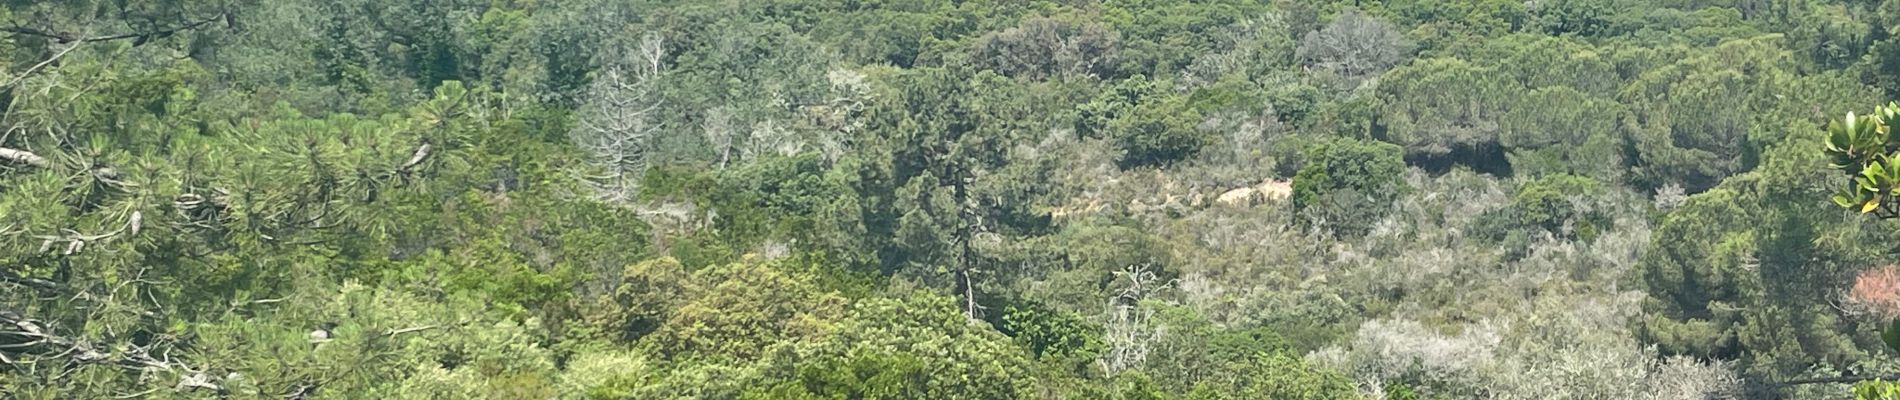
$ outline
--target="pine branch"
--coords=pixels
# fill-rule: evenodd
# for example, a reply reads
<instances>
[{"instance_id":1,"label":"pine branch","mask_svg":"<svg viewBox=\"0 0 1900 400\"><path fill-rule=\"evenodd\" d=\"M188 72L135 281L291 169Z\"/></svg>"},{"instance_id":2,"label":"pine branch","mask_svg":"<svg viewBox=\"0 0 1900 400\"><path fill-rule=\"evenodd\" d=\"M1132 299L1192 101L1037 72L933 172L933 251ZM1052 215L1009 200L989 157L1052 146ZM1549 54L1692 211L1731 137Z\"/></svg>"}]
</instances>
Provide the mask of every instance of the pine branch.
<instances>
[{"instance_id":1,"label":"pine branch","mask_svg":"<svg viewBox=\"0 0 1900 400\"><path fill-rule=\"evenodd\" d=\"M118 354L103 352L99 348L114 347L54 333L53 327L40 320L33 319L15 311L0 309L0 344L9 344L5 351L14 353L33 354L69 359L79 364L113 364L127 369L144 371L163 370L168 371L184 366L171 361L152 358L150 349L157 344L142 346L127 343L119 348Z\"/></svg>"},{"instance_id":2,"label":"pine branch","mask_svg":"<svg viewBox=\"0 0 1900 400\"><path fill-rule=\"evenodd\" d=\"M227 14L221 13L214 16L179 26L143 32L134 32L99 36L81 37L68 33L55 32L18 26L6 27L0 27L0 32L46 38L59 43L86 43L133 39L139 44L143 44L145 40L157 37L167 37L180 32L194 30L226 18Z\"/></svg>"},{"instance_id":3,"label":"pine branch","mask_svg":"<svg viewBox=\"0 0 1900 400\"><path fill-rule=\"evenodd\" d=\"M11 271L4 270L0 270L0 282L4 282L17 285L51 292L62 293L67 293L71 291L64 285L43 279L22 276Z\"/></svg>"}]
</instances>

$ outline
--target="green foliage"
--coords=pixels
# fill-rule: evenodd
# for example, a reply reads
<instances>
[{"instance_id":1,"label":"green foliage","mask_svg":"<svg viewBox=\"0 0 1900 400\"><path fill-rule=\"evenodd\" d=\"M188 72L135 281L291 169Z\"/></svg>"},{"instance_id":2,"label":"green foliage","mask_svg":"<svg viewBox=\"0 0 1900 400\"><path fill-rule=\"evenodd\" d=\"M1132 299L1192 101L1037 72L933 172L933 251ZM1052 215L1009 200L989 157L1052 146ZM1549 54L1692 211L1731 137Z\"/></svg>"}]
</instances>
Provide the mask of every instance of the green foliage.
<instances>
[{"instance_id":1,"label":"green foliage","mask_svg":"<svg viewBox=\"0 0 1900 400\"><path fill-rule=\"evenodd\" d=\"M1358 396L1349 380L1335 372L1314 367L1304 362L1277 333L1263 326L1241 327L1225 329L1216 326L1191 309L1163 306L1154 317L1157 324L1168 333L1155 354L1149 354L1147 373L1175 393L1186 393L1185 398L1236 399L1245 398L1298 398L1302 399L1353 398Z\"/></svg>"},{"instance_id":2,"label":"green foliage","mask_svg":"<svg viewBox=\"0 0 1900 400\"><path fill-rule=\"evenodd\" d=\"M1034 1L453 1L62 0L6 2L0 12L0 285L0 398L571 398L1254 398L1635 397L1655 393L1722 394L1804 377L1887 373L1879 322L1832 306L1854 271L1889 261L1891 230L1815 201L1829 191L1847 209L1890 217L1900 181L1890 104L1816 132L1831 117L1900 90L1899 2L1839 1L1420 0L1392 2L1210 0ZM1770 389L1789 398L1845 388Z\"/></svg>"},{"instance_id":3,"label":"green foliage","mask_svg":"<svg viewBox=\"0 0 1900 400\"><path fill-rule=\"evenodd\" d=\"M1504 257L1510 260L1518 260L1528 257L1534 240L1550 237L1587 242L1594 240L1603 232L1613 228L1615 222L1605 208L1608 203L1603 200L1606 191L1599 182L1588 178L1569 175L1551 175L1521 183L1514 193L1508 206L1487 211L1477 216L1471 234L1498 243L1505 250Z\"/></svg>"},{"instance_id":4,"label":"green foliage","mask_svg":"<svg viewBox=\"0 0 1900 400\"><path fill-rule=\"evenodd\" d=\"M998 330L1028 347L1031 354L1039 358L1092 358L1102 345L1101 329L1075 314L1041 307L1009 305L1003 312L1004 323L998 326Z\"/></svg>"},{"instance_id":5,"label":"green foliage","mask_svg":"<svg viewBox=\"0 0 1900 400\"><path fill-rule=\"evenodd\" d=\"M1124 153L1120 161L1123 168L1163 166L1191 158L1213 142L1211 135L1201 132L1194 125L1199 121L1199 114L1186 106L1185 99L1179 96L1171 96L1163 99L1147 101L1109 122L1106 128L1119 144Z\"/></svg>"},{"instance_id":6,"label":"green foliage","mask_svg":"<svg viewBox=\"0 0 1900 400\"><path fill-rule=\"evenodd\" d=\"M1315 145L1306 150L1304 164L1294 178L1291 200L1295 211L1306 217L1306 221L1320 224L1342 234L1363 234L1392 209L1392 203L1409 189L1405 176L1406 172L1399 147L1383 143L1343 139Z\"/></svg>"},{"instance_id":7,"label":"green foliage","mask_svg":"<svg viewBox=\"0 0 1900 400\"><path fill-rule=\"evenodd\" d=\"M1265 398L1310 400L1327 399L1347 399L1359 397L1349 380L1336 373L1308 366L1296 355L1285 352L1255 355L1241 368L1254 373L1245 373L1237 386L1239 390L1230 398Z\"/></svg>"},{"instance_id":8,"label":"green foliage","mask_svg":"<svg viewBox=\"0 0 1900 400\"><path fill-rule=\"evenodd\" d=\"M851 321L841 326L835 339L814 344L812 348L782 360L772 360L777 378L750 390L746 398L831 398L898 399L922 397L956 399L1018 398L1029 394L1033 380L1028 374L1028 356L996 331L968 324L961 316L953 299L934 295L915 295L902 299L871 299L853 305Z\"/></svg>"},{"instance_id":9,"label":"green foliage","mask_svg":"<svg viewBox=\"0 0 1900 400\"><path fill-rule=\"evenodd\" d=\"M1530 91L1508 113L1501 117L1498 144L1510 151L1508 158L1514 173L1521 175L1576 174L1603 180L1613 180L1622 177L1624 163L1620 140L1622 136L1619 126L1624 116L1623 107L1611 101L1580 92L1567 86L1554 86Z\"/></svg>"},{"instance_id":10,"label":"green foliage","mask_svg":"<svg viewBox=\"0 0 1900 400\"><path fill-rule=\"evenodd\" d=\"M1613 33L1610 19L1614 11L1614 2L1607 0L1558 0L1538 3L1532 12L1535 16L1535 24L1550 35L1574 34L1582 36L1593 36Z\"/></svg>"},{"instance_id":11,"label":"green foliage","mask_svg":"<svg viewBox=\"0 0 1900 400\"><path fill-rule=\"evenodd\" d=\"M1900 118L1900 104L1891 103L1867 115L1858 116L1851 112L1842 120L1828 124L1825 151L1831 162L1830 166L1852 177L1849 187L1836 192L1832 199L1839 206L1864 214L1873 214L1883 217L1895 216L1894 190L1900 187L1900 162L1893 162L1895 151L1900 150L1900 134L1890 129L1887 121Z\"/></svg>"},{"instance_id":12,"label":"green foliage","mask_svg":"<svg viewBox=\"0 0 1900 400\"><path fill-rule=\"evenodd\" d=\"M1688 188L1697 189L1711 186L1721 178L1752 168L1759 160L1759 152L1767 143L1750 139L1760 136L1755 130L1783 125L1763 120L1770 114L1736 110L1768 110L1776 104L1775 97L1790 79L1787 69L1788 53L1775 44L1782 38L1768 36L1723 42L1705 55L1690 58L1647 72L1625 90L1624 96L1631 98L1638 131L1634 133L1635 157L1640 160L1637 179L1658 186L1667 181L1678 181Z\"/></svg>"},{"instance_id":13,"label":"green foliage","mask_svg":"<svg viewBox=\"0 0 1900 400\"><path fill-rule=\"evenodd\" d=\"M1188 105L1189 98L1168 92L1165 88L1172 82L1151 80L1140 74L1107 87L1093 100L1078 107L1079 115L1075 128L1084 135L1111 139L1120 147L1122 154L1118 162L1123 169L1165 166L1191 158L1213 142L1213 137L1195 127L1201 116Z\"/></svg>"},{"instance_id":14,"label":"green foliage","mask_svg":"<svg viewBox=\"0 0 1900 400\"><path fill-rule=\"evenodd\" d=\"M1894 323L1890 322L1889 324L1881 329L1881 336L1882 342L1886 344L1891 349L1900 349L1900 327L1896 327Z\"/></svg>"},{"instance_id":15,"label":"green foliage","mask_svg":"<svg viewBox=\"0 0 1900 400\"><path fill-rule=\"evenodd\" d=\"M1522 226L1540 228L1551 233L1576 236L1584 240L1593 238L1610 223L1606 215L1589 209L1588 198L1600 195L1603 190L1598 182L1587 178L1564 175L1554 175L1527 182L1519 187L1507 212L1512 214Z\"/></svg>"},{"instance_id":16,"label":"green foliage","mask_svg":"<svg viewBox=\"0 0 1900 400\"><path fill-rule=\"evenodd\" d=\"M834 322L842 317L844 299L818 291L808 283L756 264L743 262L735 265L707 268L694 272L692 279L698 283L697 289L687 289L691 295L683 296L684 301L673 307L667 319L649 336L642 337L642 344L650 347L651 353L668 358L718 358L751 359L759 357L768 346L779 341L826 336Z\"/></svg>"},{"instance_id":17,"label":"green foliage","mask_svg":"<svg viewBox=\"0 0 1900 400\"><path fill-rule=\"evenodd\" d=\"M1838 225L1839 211L1814 201L1831 184L1818 143L1819 133L1806 138L1771 149L1768 158L1774 162L1744 176L1730 179L1718 188L1692 197L1666 217L1656 233L1661 236L1707 238L1700 241L1656 240L1643 258L1641 275L1653 296L1645 308L1657 313L1641 325L1641 337L1659 345L1665 353L1732 358L1746 362L1742 371L1775 380L1797 375L1819 362L1842 367L1867 345L1880 346L1874 329L1831 309L1835 290L1850 274L1874 263L1879 250L1854 244L1878 234L1857 225ZM1769 345L1791 340L1810 344L1802 349Z\"/></svg>"},{"instance_id":18,"label":"green foliage","mask_svg":"<svg viewBox=\"0 0 1900 400\"><path fill-rule=\"evenodd\" d=\"M1879 379L1862 382L1855 384L1853 392L1855 400L1881 400L1900 399L1900 385Z\"/></svg>"},{"instance_id":19,"label":"green foliage","mask_svg":"<svg viewBox=\"0 0 1900 400\"><path fill-rule=\"evenodd\" d=\"M1415 62L1393 71L1380 81L1379 92L1385 104L1383 116L1389 125L1388 137L1405 148L1408 153L1430 156L1445 156L1454 152L1470 153L1478 149L1493 148L1498 145L1499 120L1513 99L1513 89L1508 82L1494 79L1497 71L1455 59L1430 59Z\"/></svg>"}]
</instances>

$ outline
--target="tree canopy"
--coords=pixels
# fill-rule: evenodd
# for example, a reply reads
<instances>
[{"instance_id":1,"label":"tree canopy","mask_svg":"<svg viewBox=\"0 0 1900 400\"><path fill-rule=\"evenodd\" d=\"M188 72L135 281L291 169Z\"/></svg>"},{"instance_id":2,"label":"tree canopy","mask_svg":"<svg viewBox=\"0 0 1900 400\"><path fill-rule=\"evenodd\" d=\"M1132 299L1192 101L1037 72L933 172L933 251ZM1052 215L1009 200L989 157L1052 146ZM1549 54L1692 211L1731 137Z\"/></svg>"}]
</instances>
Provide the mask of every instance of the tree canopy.
<instances>
[{"instance_id":1,"label":"tree canopy","mask_svg":"<svg viewBox=\"0 0 1900 400\"><path fill-rule=\"evenodd\" d=\"M851 0L715 1L351 0L0 1L0 398L985 399L1504 399L1893 397L1895 320L1900 311L1893 217L1900 216L1900 105L1865 108L1900 96L1900 1L1844 0L1323 0Z\"/></svg>"}]
</instances>

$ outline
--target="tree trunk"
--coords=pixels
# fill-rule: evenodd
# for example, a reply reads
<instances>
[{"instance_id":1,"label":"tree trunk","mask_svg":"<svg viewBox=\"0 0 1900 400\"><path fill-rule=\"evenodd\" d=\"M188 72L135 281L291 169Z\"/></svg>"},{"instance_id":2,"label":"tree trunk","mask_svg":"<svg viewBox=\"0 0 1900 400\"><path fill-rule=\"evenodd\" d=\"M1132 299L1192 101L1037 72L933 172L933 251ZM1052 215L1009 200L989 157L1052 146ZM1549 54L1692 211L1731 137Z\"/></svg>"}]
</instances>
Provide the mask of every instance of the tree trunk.
<instances>
[{"instance_id":1,"label":"tree trunk","mask_svg":"<svg viewBox=\"0 0 1900 400\"><path fill-rule=\"evenodd\" d=\"M957 206L957 226L956 239L959 253L957 259L957 278L960 282L967 321L975 322L978 318L977 311L976 293L971 275L975 257L971 244L976 228L978 215L970 204L967 186L971 179L968 175L968 170L959 163L953 162L951 166L953 172L950 176L952 180L953 195Z\"/></svg>"},{"instance_id":2,"label":"tree trunk","mask_svg":"<svg viewBox=\"0 0 1900 400\"><path fill-rule=\"evenodd\" d=\"M957 273L960 283L963 288L962 295L965 301L964 310L968 321L973 322L977 320L974 287L967 268L960 268Z\"/></svg>"}]
</instances>

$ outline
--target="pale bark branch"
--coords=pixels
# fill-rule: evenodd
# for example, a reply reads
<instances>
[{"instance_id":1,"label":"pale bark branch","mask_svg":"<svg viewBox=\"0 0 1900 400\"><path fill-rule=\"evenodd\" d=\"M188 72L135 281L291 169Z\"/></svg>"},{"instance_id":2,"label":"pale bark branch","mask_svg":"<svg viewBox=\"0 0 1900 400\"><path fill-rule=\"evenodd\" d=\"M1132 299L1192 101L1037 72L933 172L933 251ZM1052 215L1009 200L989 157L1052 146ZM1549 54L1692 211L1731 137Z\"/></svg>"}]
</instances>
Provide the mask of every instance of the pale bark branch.
<instances>
[{"instance_id":1,"label":"pale bark branch","mask_svg":"<svg viewBox=\"0 0 1900 400\"><path fill-rule=\"evenodd\" d=\"M0 310L0 342L13 341L16 346L5 351L13 353L32 353L51 356L47 358L68 358L72 362L82 364L111 364L134 370L171 370L179 366L169 361L152 358L149 347L129 345L118 350L118 354L102 353L99 348L113 347L56 334L41 321L26 317L22 314L8 310Z\"/></svg>"},{"instance_id":2,"label":"pale bark branch","mask_svg":"<svg viewBox=\"0 0 1900 400\"><path fill-rule=\"evenodd\" d=\"M394 337L403 334L424 331L439 328L439 326L433 325L428 325L426 326L422 326L391 330L385 333L385 336Z\"/></svg>"},{"instance_id":3,"label":"pale bark branch","mask_svg":"<svg viewBox=\"0 0 1900 400\"><path fill-rule=\"evenodd\" d=\"M415 151L410 159L401 165L397 170L398 174L406 176L411 174L415 167L426 161L432 152L432 148L431 144L424 142Z\"/></svg>"},{"instance_id":4,"label":"pale bark branch","mask_svg":"<svg viewBox=\"0 0 1900 400\"><path fill-rule=\"evenodd\" d=\"M22 150L0 147L0 160L4 160L16 164L21 164L34 167L45 168L49 166L48 160L34 153Z\"/></svg>"}]
</instances>

